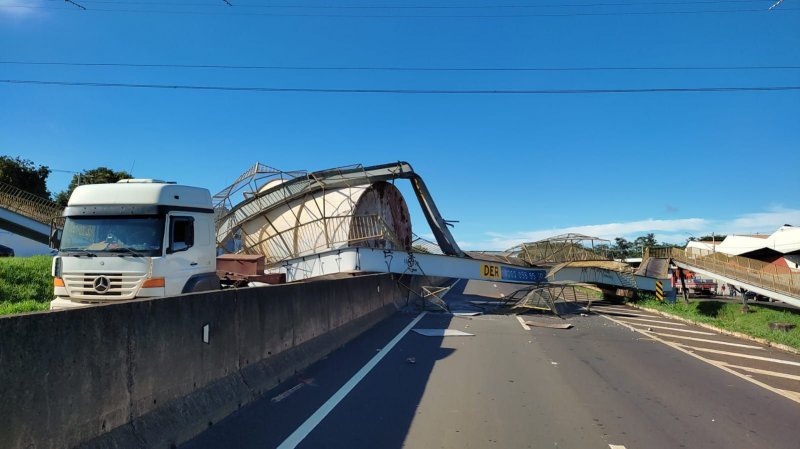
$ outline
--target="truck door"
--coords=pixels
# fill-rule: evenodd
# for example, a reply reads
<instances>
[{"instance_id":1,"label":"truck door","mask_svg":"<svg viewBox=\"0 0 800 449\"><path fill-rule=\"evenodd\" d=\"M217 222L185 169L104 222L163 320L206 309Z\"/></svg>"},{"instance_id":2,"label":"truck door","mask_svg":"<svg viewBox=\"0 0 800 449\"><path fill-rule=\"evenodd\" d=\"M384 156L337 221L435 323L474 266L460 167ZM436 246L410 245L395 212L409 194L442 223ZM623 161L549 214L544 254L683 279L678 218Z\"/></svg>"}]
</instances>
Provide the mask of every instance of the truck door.
<instances>
[{"instance_id":1,"label":"truck door","mask_svg":"<svg viewBox=\"0 0 800 449\"><path fill-rule=\"evenodd\" d=\"M195 216L174 214L169 216L168 225L168 243L166 254L165 291L166 296L180 294L187 280L193 275L206 269L200 263L203 248L199 248L195 243Z\"/></svg>"}]
</instances>

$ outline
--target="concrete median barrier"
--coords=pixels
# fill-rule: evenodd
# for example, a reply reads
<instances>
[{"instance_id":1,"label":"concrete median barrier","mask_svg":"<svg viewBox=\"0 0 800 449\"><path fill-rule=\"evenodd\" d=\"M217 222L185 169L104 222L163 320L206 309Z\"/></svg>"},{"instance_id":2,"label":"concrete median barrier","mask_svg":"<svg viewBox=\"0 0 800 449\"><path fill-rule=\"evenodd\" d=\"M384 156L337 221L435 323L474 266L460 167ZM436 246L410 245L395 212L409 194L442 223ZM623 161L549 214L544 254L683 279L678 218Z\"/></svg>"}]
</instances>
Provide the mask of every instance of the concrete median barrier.
<instances>
[{"instance_id":1,"label":"concrete median barrier","mask_svg":"<svg viewBox=\"0 0 800 449\"><path fill-rule=\"evenodd\" d=\"M69 310L4 317L0 320L0 416L5 418L0 433L2 448L122 448L169 447L182 443L384 319L406 303L409 292L387 274L313 282L202 293Z\"/></svg>"}]
</instances>

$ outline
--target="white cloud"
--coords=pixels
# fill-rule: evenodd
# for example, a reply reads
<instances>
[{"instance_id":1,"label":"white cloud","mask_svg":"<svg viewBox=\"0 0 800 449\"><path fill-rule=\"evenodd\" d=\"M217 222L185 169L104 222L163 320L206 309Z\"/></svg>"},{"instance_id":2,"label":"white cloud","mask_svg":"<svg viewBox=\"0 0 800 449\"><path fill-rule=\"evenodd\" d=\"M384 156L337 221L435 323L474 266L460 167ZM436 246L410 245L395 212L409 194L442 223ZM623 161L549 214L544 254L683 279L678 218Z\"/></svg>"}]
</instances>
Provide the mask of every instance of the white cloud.
<instances>
[{"instance_id":1,"label":"white cloud","mask_svg":"<svg viewBox=\"0 0 800 449\"><path fill-rule=\"evenodd\" d=\"M0 0L0 17L21 18L25 18L39 15L44 11L40 8L45 4L40 0L35 0L24 2L16 0Z\"/></svg>"},{"instance_id":2,"label":"white cloud","mask_svg":"<svg viewBox=\"0 0 800 449\"><path fill-rule=\"evenodd\" d=\"M776 207L766 212L745 214L728 222L722 223L719 227L720 233L731 234L764 233L771 233L780 226L787 224L800 225L800 210L794 209L787 209L780 207Z\"/></svg>"},{"instance_id":3,"label":"white cloud","mask_svg":"<svg viewBox=\"0 0 800 449\"><path fill-rule=\"evenodd\" d=\"M668 219L647 219L628 222L573 226L569 227L507 233L487 232L487 241L471 242L464 249L504 250L525 242L535 241L561 234L572 233L579 233L611 240L617 237L632 239L648 233L654 233L658 242L677 243L685 242L688 237L706 235L714 232L718 234L731 234L770 233L783 224L791 224L800 225L800 209L788 209L777 206L766 212L750 213L727 220L711 220L700 218Z\"/></svg>"}]
</instances>

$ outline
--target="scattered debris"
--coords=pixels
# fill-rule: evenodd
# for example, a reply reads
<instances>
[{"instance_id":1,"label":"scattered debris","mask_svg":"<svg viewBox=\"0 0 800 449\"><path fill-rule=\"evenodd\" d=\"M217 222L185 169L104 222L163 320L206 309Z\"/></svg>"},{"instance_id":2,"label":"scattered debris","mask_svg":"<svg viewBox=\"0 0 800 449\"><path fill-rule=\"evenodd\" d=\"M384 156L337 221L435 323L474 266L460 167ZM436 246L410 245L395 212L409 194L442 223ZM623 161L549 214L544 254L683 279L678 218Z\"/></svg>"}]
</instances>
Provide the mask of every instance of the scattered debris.
<instances>
[{"instance_id":1,"label":"scattered debris","mask_svg":"<svg viewBox=\"0 0 800 449\"><path fill-rule=\"evenodd\" d=\"M558 365L558 362L552 361L551 360L551 365Z\"/></svg>"},{"instance_id":2,"label":"scattered debris","mask_svg":"<svg viewBox=\"0 0 800 449\"><path fill-rule=\"evenodd\" d=\"M406 360L407 363L411 364L415 364L416 362L416 361L415 357L408 357Z\"/></svg>"},{"instance_id":3,"label":"scattered debris","mask_svg":"<svg viewBox=\"0 0 800 449\"><path fill-rule=\"evenodd\" d=\"M525 321L525 324L530 326L547 328L558 329L569 329L573 327L573 325L569 323L558 324L542 323L541 322Z\"/></svg>"},{"instance_id":4,"label":"scattered debris","mask_svg":"<svg viewBox=\"0 0 800 449\"><path fill-rule=\"evenodd\" d=\"M503 302L497 301L469 301L469 303L474 305L481 306L491 305L495 305L500 306L498 305L503 305Z\"/></svg>"},{"instance_id":5,"label":"scattered debris","mask_svg":"<svg viewBox=\"0 0 800 449\"><path fill-rule=\"evenodd\" d=\"M771 330L786 332L792 331L791 330L795 327L796 327L794 324L788 323L770 322L768 325Z\"/></svg>"},{"instance_id":6,"label":"scattered debris","mask_svg":"<svg viewBox=\"0 0 800 449\"><path fill-rule=\"evenodd\" d=\"M588 317L590 315L583 313L581 313L580 316L584 317Z\"/></svg>"},{"instance_id":7,"label":"scattered debris","mask_svg":"<svg viewBox=\"0 0 800 449\"><path fill-rule=\"evenodd\" d=\"M301 379L300 383L278 395L272 398L271 397L271 402L277 403L285 399L303 387L304 386L313 384L313 379Z\"/></svg>"},{"instance_id":8,"label":"scattered debris","mask_svg":"<svg viewBox=\"0 0 800 449\"><path fill-rule=\"evenodd\" d=\"M431 337L459 336L474 336L474 334L468 333L462 331L449 329L413 329L413 331L421 335Z\"/></svg>"}]
</instances>

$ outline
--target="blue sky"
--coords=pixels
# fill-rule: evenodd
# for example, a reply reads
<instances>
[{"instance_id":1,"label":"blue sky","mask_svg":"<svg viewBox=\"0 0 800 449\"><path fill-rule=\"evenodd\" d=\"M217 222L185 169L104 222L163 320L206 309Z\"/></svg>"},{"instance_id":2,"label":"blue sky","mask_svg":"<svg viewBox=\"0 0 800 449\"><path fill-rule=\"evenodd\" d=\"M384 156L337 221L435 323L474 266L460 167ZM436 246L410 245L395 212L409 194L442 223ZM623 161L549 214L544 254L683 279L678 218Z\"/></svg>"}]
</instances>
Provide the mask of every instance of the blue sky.
<instances>
[{"instance_id":1,"label":"blue sky","mask_svg":"<svg viewBox=\"0 0 800 449\"><path fill-rule=\"evenodd\" d=\"M406 159L423 175L446 219L460 220L453 233L468 249L497 249L571 230L607 237L655 233L661 240L676 241L714 231L721 233L770 232L783 223L800 225L800 91L594 94L580 95L433 95L245 92L19 85L0 84L0 152L61 170L82 170L102 166L203 187L216 193L257 161L285 170L315 170L356 163L373 164ZM0 61L17 61L304 66L512 67L800 66L800 9L788 0L776 12L535 17L330 17L323 14L438 15L573 14L768 8L770 1L667 5L638 2L623 6L431 10L340 10L256 8L275 4L262 0L232 1L234 8L213 0L172 0L155 4L83 1L88 11L50 0L0 0ZM0 64L0 79L117 83L319 88L508 90L774 86L800 86L800 70L728 70L497 72L331 71L39 66ZM71 174L55 172L48 185L54 193L66 187ZM417 233L428 233L417 207L412 207ZM158 10L170 13L91 11L114 8ZM395 5L400 2L355 0L346 5ZM429 2L425 5L492 5L478 0L471 2ZM345 4L297 0L281 3L307 6ZM518 1L507 5L553 5L554 0ZM261 15L302 13L313 16Z\"/></svg>"}]
</instances>

